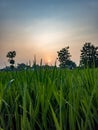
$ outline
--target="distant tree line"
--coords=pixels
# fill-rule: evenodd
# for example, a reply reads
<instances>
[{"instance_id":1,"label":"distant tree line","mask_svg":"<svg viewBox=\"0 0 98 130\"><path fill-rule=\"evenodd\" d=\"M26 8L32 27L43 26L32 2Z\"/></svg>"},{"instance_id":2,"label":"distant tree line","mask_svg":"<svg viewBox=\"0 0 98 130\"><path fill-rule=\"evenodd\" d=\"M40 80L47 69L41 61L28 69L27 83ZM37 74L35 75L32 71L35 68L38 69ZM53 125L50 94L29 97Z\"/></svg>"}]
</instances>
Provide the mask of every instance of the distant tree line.
<instances>
[{"instance_id":1,"label":"distant tree line","mask_svg":"<svg viewBox=\"0 0 98 130\"><path fill-rule=\"evenodd\" d=\"M80 58L80 62L79 66L85 68L89 67L90 68L94 67L98 67L98 47L95 47L93 44L89 43L85 43L82 48L81 51ZM75 62L71 60L71 56L69 50L69 46L68 46L64 48L63 48L59 51L57 51L58 57L59 58L57 58L60 63L60 65L59 63L60 68L67 68L71 69L76 68L76 64ZM13 69L14 69L14 66L15 62L14 58L16 55L16 51L9 51L6 56L9 58L8 61L10 64L10 68ZM26 65L23 63L19 64L18 63L18 68L20 69L24 68L28 68L31 66ZM34 67L38 67L40 65L36 65L36 60L34 57ZM42 58L41 60L41 67L42 65Z\"/></svg>"}]
</instances>

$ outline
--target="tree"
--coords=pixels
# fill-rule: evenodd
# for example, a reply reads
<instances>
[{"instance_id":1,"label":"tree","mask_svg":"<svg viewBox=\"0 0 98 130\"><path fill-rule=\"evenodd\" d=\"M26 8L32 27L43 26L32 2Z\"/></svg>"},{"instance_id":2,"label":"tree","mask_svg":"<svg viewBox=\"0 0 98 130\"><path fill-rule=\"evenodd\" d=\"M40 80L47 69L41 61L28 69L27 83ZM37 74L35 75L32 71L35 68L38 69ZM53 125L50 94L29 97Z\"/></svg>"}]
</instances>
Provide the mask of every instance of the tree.
<instances>
[{"instance_id":1,"label":"tree","mask_svg":"<svg viewBox=\"0 0 98 130\"><path fill-rule=\"evenodd\" d=\"M60 51L56 52L58 53L58 59L60 63L59 67L60 66L62 68L68 67L69 68L71 66L75 65L73 61L70 60L71 55L70 54L68 49L70 48L68 47L64 47L66 48L62 48Z\"/></svg>"},{"instance_id":2,"label":"tree","mask_svg":"<svg viewBox=\"0 0 98 130\"><path fill-rule=\"evenodd\" d=\"M10 58L8 60L11 65L10 66L12 70L14 68L15 60L12 59L16 56L16 52L14 51L9 51L6 56L6 57Z\"/></svg>"},{"instance_id":3,"label":"tree","mask_svg":"<svg viewBox=\"0 0 98 130\"><path fill-rule=\"evenodd\" d=\"M74 61L70 60L69 59L66 63L69 69L77 68L76 67L76 63Z\"/></svg>"},{"instance_id":4,"label":"tree","mask_svg":"<svg viewBox=\"0 0 98 130\"><path fill-rule=\"evenodd\" d=\"M80 66L88 67L92 68L90 67L98 67L98 47L96 47L90 43L85 43L81 51L80 60Z\"/></svg>"}]
</instances>

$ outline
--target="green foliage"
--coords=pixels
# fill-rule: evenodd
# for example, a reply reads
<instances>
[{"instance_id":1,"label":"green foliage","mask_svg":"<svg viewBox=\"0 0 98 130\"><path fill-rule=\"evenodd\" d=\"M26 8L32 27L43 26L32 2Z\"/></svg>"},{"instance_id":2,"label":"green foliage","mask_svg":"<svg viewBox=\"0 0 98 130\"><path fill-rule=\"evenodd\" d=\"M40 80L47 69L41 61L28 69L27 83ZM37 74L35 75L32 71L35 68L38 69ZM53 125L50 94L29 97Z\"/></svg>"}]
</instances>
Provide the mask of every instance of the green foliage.
<instances>
[{"instance_id":1,"label":"green foliage","mask_svg":"<svg viewBox=\"0 0 98 130\"><path fill-rule=\"evenodd\" d=\"M73 70L53 68L54 69L42 68L39 69L29 70L14 71L0 72L0 129L9 130L64 130L92 130L95 128L95 124L98 124L98 69L87 69L81 70L77 69Z\"/></svg>"},{"instance_id":2,"label":"green foliage","mask_svg":"<svg viewBox=\"0 0 98 130\"><path fill-rule=\"evenodd\" d=\"M80 62L80 66L88 67L92 68L90 67L98 67L98 47L96 47L90 43L85 43L81 51Z\"/></svg>"}]
</instances>

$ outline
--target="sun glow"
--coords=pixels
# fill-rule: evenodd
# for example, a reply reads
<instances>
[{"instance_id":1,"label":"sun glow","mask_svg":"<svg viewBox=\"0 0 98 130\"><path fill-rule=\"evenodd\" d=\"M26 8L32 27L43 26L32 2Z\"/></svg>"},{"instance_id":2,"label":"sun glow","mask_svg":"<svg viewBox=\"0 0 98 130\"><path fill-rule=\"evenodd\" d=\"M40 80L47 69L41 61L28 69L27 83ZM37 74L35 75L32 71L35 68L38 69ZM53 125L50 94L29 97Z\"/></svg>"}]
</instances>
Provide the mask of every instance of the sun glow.
<instances>
[{"instance_id":1,"label":"sun glow","mask_svg":"<svg viewBox=\"0 0 98 130\"><path fill-rule=\"evenodd\" d=\"M50 64L51 63L51 59L49 59L46 61Z\"/></svg>"},{"instance_id":2,"label":"sun glow","mask_svg":"<svg viewBox=\"0 0 98 130\"><path fill-rule=\"evenodd\" d=\"M45 64L50 65L52 64L52 59L50 57L46 57L45 60Z\"/></svg>"}]
</instances>

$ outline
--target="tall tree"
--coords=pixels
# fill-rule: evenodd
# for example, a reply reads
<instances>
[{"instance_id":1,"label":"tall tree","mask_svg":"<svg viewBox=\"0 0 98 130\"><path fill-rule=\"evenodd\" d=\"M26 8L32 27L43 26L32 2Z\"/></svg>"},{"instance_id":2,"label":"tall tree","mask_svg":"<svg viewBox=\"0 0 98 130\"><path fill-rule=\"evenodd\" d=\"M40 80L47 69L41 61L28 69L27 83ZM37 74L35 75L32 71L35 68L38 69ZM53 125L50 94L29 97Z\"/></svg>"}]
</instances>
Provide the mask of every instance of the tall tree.
<instances>
[{"instance_id":1,"label":"tall tree","mask_svg":"<svg viewBox=\"0 0 98 130\"><path fill-rule=\"evenodd\" d=\"M89 67L91 67L89 68L96 66L94 67L98 67L98 47L95 47L93 44L89 43L85 43L81 51L80 60L80 66Z\"/></svg>"},{"instance_id":2,"label":"tall tree","mask_svg":"<svg viewBox=\"0 0 98 130\"><path fill-rule=\"evenodd\" d=\"M70 59L71 56L68 49L70 48L68 47L64 47L66 48L62 48L61 50L57 52L58 54L58 59L60 63L60 67L63 68L65 68L68 64L69 66L69 62L67 62L71 60Z\"/></svg>"},{"instance_id":3,"label":"tall tree","mask_svg":"<svg viewBox=\"0 0 98 130\"><path fill-rule=\"evenodd\" d=\"M16 55L16 52L14 51L9 51L6 56L6 57L10 58L8 60L11 65L10 66L12 70L14 68L15 60L13 59Z\"/></svg>"}]
</instances>

